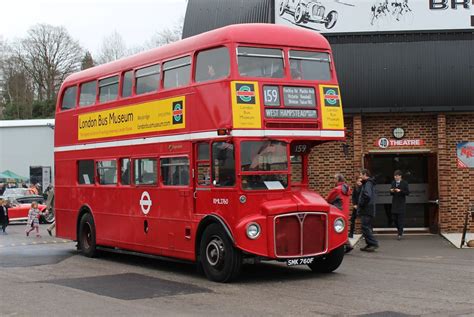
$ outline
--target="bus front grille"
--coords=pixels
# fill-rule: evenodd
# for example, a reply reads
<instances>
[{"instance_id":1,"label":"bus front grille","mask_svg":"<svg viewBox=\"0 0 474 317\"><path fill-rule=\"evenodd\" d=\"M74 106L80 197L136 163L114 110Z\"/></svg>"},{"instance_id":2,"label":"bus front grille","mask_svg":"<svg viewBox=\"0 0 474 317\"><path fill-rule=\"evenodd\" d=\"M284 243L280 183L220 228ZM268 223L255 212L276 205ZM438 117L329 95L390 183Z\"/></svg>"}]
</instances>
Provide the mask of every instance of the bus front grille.
<instances>
[{"instance_id":1,"label":"bus front grille","mask_svg":"<svg viewBox=\"0 0 474 317\"><path fill-rule=\"evenodd\" d=\"M274 222L275 244L275 255L278 257L297 257L312 256L324 253L327 249L327 215L323 213L295 213L293 214L287 214L275 217Z\"/></svg>"}]
</instances>

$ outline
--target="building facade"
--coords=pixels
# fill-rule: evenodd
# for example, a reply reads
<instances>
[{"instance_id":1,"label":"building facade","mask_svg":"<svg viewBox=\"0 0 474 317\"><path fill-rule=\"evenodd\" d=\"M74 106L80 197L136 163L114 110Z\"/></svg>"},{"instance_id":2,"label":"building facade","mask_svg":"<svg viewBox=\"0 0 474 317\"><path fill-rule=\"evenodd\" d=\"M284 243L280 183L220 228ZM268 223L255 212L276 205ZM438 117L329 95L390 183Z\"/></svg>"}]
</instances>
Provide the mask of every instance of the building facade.
<instances>
[{"instance_id":1,"label":"building facade","mask_svg":"<svg viewBox=\"0 0 474 317\"><path fill-rule=\"evenodd\" d=\"M474 200L474 64L471 54L474 50L474 5L469 1L373 1L367 0L342 2L330 0L313 1L305 0L189 0L182 37L187 37L216 28L235 23L280 23L313 29L324 34L332 46L343 99L347 140L343 143L328 143L314 148L311 157L311 187L325 195L332 186L334 172L343 172L352 183L361 168L368 168L377 180L378 202L375 226L381 231L390 229L390 196L388 191L394 170L400 169L410 185L411 193L407 201L407 229L431 232L461 232L465 214ZM473 220L469 230L474 230Z\"/></svg>"},{"instance_id":2,"label":"building facade","mask_svg":"<svg viewBox=\"0 0 474 317\"><path fill-rule=\"evenodd\" d=\"M9 170L29 179L33 176L33 182L35 179L35 175L30 175L30 167L49 167L48 178L53 182L54 168L54 119L41 119L37 120L0 120L0 171Z\"/></svg>"}]
</instances>

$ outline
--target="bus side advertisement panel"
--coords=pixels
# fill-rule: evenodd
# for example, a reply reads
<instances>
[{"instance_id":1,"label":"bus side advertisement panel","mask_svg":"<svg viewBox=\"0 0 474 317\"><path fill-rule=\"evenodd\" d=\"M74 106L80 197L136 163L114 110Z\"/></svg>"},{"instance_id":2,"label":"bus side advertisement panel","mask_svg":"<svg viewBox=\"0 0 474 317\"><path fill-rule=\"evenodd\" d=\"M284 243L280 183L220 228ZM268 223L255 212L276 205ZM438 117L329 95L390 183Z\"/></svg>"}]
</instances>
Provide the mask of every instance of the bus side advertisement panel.
<instances>
[{"instance_id":1,"label":"bus side advertisement panel","mask_svg":"<svg viewBox=\"0 0 474 317\"><path fill-rule=\"evenodd\" d=\"M78 140L85 140L137 134L152 132L172 130L185 128L185 96L181 96L172 98L147 102L129 106L82 114L78 116Z\"/></svg>"},{"instance_id":2,"label":"bus side advertisement panel","mask_svg":"<svg viewBox=\"0 0 474 317\"><path fill-rule=\"evenodd\" d=\"M259 87L257 82L251 82L233 81L231 84L232 112L233 118L233 128L262 128L261 117L261 111L259 95Z\"/></svg>"},{"instance_id":3,"label":"bus side advertisement panel","mask_svg":"<svg viewBox=\"0 0 474 317\"><path fill-rule=\"evenodd\" d=\"M340 91L338 86L330 85L320 85L320 100L322 115L322 129L331 129L340 130L344 129L343 114L342 107L342 103L340 95Z\"/></svg>"}]
</instances>

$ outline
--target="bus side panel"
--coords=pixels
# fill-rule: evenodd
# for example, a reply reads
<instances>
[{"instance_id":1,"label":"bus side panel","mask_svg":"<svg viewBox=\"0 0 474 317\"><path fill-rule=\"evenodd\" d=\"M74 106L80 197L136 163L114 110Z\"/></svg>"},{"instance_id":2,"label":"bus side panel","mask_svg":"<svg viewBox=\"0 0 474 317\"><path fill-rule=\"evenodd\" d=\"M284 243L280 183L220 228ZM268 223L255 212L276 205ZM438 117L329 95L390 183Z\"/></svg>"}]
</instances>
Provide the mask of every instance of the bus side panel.
<instances>
[{"instance_id":1,"label":"bus side panel","mask_svg":"<svg viewBox=\"0 0 474 317\"><path fill-rule=\"evenodd\" d=\"M55 153L55 205L56 229L58 237L76 240L76 227L79 207L74 204L76 200L75 184L76 166L74 160L68 160L66 154L62 153Z\"/></svg>"}]
</instances>

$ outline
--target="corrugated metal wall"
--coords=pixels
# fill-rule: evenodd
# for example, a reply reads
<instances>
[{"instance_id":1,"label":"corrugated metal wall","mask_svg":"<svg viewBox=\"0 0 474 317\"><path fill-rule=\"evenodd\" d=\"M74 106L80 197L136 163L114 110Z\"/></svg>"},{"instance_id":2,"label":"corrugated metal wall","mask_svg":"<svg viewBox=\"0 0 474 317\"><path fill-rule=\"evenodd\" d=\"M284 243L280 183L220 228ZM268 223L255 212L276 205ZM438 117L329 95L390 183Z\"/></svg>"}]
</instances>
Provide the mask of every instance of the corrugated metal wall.
<instances>
[{"instance_id":1,"label":"corrugated metal wall","mask_svg":"<svg viewBox=\"0 0 474 317\"><path fill-rule=\"evenodd\" d=\"M429 33L328 35L327 37L332 46L340 83L345 113L371 112L452 111L474 111L474 31L464 32L433 32ZM227 25L241 23L274 23L274 0L189 0L183 30L183 38Z\"/></svg>"},{"instance_id":2,"label":"corrugated metal wall","mask_svg":"<svg viewBox=\"0 0 474 317\"><path fill-rule=\"evenodd\" d=\"M188 0L188 4L183 29L183 38L185 38L204 32L221 27L233 24L248 23L273 23L273 0Z\"/></svg>"},{"instance_id":3,"label":"corrugated metal wall","mask_svg":"<svg viewBox=\"0 0 474 317\"><path fill-rule=\"evenodd\" d=\"M332 46L346 112L395 112L418 111L474 111L474 105L474 35L471 31L466 33L422 34L390 34L392 35L328 37Z\"/></svg>"}]
</instances>

